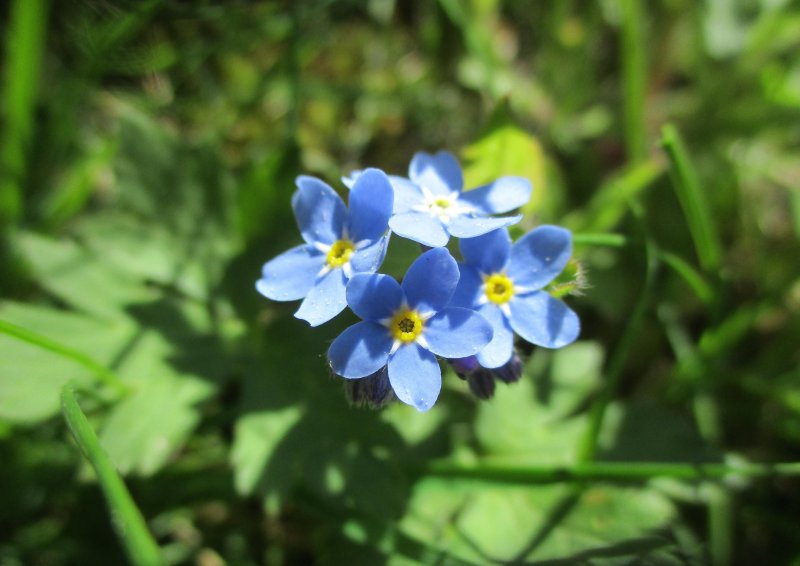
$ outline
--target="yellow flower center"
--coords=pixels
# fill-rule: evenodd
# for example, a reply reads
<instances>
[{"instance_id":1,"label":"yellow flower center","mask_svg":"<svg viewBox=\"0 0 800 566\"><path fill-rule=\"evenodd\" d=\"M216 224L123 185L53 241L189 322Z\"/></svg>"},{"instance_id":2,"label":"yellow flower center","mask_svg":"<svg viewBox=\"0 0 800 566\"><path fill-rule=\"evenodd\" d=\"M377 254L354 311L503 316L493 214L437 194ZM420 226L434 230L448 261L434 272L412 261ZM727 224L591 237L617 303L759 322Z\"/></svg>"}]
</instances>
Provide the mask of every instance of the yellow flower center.
<instances>
[{"instance_id":1,"label":"yellow flower center","mask_svg":"<svg viewBox=\"0 0 800 566\"><path fill-rule=\"evenodd\" d=\"M437 198L431 203L430 208L437 208L441 210L447 209L452 205L449 199L441 197Z\"/></svg>"},{"instance_id":2,"label":"yellow flower center","mask_svg":"<svg viewBox=\"0 0 800 566\"><path fill-rule=\"evenodd\" d=\"M394 339L406 343L413 342L421 334L424 327L423 320L416 311L406 309L402 309L395 314L390 323L389 327L391 334Z\"/></svg>"},{"instance_id":3,"label":"yellow flower center","mask_svg":"<svg viewBox=\"0 0 800 566\"><path fill-rule=\"evenodd\" d=\"M327 265L331 268L337 268L347 263L355 250L354 244L348 240L337 240L331 247L327 254Z\"/></svg>"},{"instance_id":4,"label":"yellow flower center","mask_svg":"<svg viewBox=\"0 0 800 566\"><path fill-rule=\"evenodd\" d=\"M499 305L506 303L511 299L514 294L513 282L507 276L497 273L486 278L484 288L487 299L491 302Z\"/></svg>"}]
</instances>

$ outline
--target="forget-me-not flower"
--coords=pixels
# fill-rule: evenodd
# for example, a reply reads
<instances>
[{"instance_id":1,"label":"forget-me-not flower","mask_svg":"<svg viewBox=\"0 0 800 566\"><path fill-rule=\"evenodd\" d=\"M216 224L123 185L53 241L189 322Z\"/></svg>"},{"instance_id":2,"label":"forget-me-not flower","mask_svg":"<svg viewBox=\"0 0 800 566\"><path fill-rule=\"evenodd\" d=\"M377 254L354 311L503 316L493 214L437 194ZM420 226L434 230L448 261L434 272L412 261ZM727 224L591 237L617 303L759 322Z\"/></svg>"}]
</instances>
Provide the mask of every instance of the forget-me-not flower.
<instances>
[{"instance_id":1,"label":"forget-me-not flower","mask_svg":"<svg viewBox=\"0 0 800 566\"><path fill-rule=\"evenodd\" d=\"M390 227L396 234L430 247L440 247L446 245L451 235L460 238L469 238L481 235L498 228L518 223L522 215L506 217L493 217L489 215L508 212L525 204L530 199L531 187L529 180L519 177L503 177L487 185L465 191L462 171L455 157L449 152L441 151L433 155L423 152L415 153L409 168L409 178L389 176L395 191L393 216L390 220ZM357 171L342 180L350 187L359 174Z\"/></svg>"},{"instance_id":2,"label":"forget-me-not flower","mask_svg":"<svg viewBox=\"0 0 800 566\"><path fill-rule=\"evenodd\" d=\"M512 360L514 332L525 340L539 346L550 348L560 348L574 341L580 332L579 318L566 304L542 290L562 272L572 254L572 237L569 231L560 227L545 225L532 230L512 245L508 231L503 228L475 238L460 240L460 249L465 262L460 265L461 277L451 305L475 309L489 321L494 330L492 342L476 355L480 365L487 368L498 368Z\"/></svg>"},{"instance_id":3,"label":"forget-me-not flower","mask_svg":"<svg viewBox=\"0 0 800 566\"><path fill-rule=\"evenodd\" d=\"M384 274L356 274L347 285L347 304L363 320L345 330L331 345L328 356L333 371L344 378L353 379L364 378L387 366L390 385L399 399L421 411L428 410L437 399L441 386L441 371L436 356L459 358L475 355L489 343L492 337L492 328L484 318L472 310L448 306L459 280L459 270L456 262L445 248L434 248L420 255L409 268L401 284Z\"/></svg>"},{"instance_id":4,"label":"forget-me-not flower","mask_svg":"<svg viewBox=\"0 0 800 566\"><path fill-rule=\"evenodd\" d=\"M354 184L349 196L349 211L335 191L319 179L307 176L298 177L296 183L298 188L292 199L293 210L302 236L306 243L281 254L263 266L261 279L256 282L257 290L269 299L281 301L303 300L295 316L316 326L328 321L341 312L346 306L346 284L353 274L361 272L373 273L379 268L385 256L388 239L387 229L393 201L393 189L386 175L378 169L366 169Z\"/></svg>"}]
</instances>

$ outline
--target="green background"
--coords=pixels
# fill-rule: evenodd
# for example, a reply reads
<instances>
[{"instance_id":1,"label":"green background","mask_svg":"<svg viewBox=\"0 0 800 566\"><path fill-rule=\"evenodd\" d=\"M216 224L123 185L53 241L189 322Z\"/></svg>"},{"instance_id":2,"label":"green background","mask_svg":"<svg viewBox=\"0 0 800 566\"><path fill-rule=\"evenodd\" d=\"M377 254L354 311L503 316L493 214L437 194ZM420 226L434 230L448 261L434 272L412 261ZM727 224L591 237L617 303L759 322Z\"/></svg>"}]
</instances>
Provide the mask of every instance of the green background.
<instances>
[{"instance_id":1,"label":"green background","mask_svg":"<svg viewBox=\"0 0 800 566\"><path fill-rule=\"evenodd\" d=\"M0 7L0 463L0 565L185 564L701 564L800 564L800 486L797 465L759 466L800 461L800 4L791 0L399 1L172 2L11 0ZM449 371L439 402L424 415L398 402L379 412L349 405L324 356L328 345L355 317L350 312L315 330L291 316L298 304L268 302L253 289L263 263L300 241L289 206L297 174L317 175L346 195L339 177L366 165L403 175L414 152L444 149L460 156L469 188L508 174L528 177L535 191L515 236L542 223L562 224L575 232L575 256L586 282L580 294L563 297L583 321L580 341L557 352L521 346L526 362L524 379L481 402ZM401 276L417 249L395 237L383 271Z\"/></svg>"}]
</instances>

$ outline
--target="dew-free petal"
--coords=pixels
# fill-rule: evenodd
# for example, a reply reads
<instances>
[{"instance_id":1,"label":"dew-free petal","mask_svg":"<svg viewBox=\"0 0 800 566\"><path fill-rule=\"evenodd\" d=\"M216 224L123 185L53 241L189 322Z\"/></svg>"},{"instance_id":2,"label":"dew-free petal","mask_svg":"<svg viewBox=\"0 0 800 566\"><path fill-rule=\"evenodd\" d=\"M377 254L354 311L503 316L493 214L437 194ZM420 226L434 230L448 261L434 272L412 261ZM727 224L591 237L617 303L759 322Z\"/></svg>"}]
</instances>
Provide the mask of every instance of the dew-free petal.
<instances>
[{"instance_id":1,"label":"dew-free petal","mask_svg":"<svg viewBox=\"0 0 800 566\"><path fill-rule=\"evenodd\" d=\"M423 196L419 188L409 180L401 176L390 175L389 179L394 191L394 198L393 213L397 214L409 211L415 206L423 203Z\"/></svg>"},{"instance_id":2,"label":"dew-free petal","mask_svg":"<svg viewBox=\"0 0 800 566\"><path fill-rule=\"evenodd\" d=\"M261 294L270 299L278 301L291 301L305 297L313 286L325 262L325 255L311 246L303 245L291 249L276 257L265 264L262 269L262 278L256 282L256 288Z\"/></svg>"},{"instance_id":3,"label":"dew-free petal","mask_svg":"<svg viewBox=\"0 0 800 566\"><path fill-rule=\"evenodd\" d=\"M340 313L346 306L345 290L347 279L342 269L334 269L320 278L310 290L301 304L294 316L299 319L306 320L313 328L330 320Z\"/></svg>"},{"instance_id":4,"label":"dew-free petal","mask_svg":"<svg viewBox=\"0 0 800 566\"><path fill-rule=\"evenodd\" d=\"M477 356L481 365L486 368L497 368L503 366L511 359L513 351L514 333L508 320L499 307L493 304L484 304L477 311L491 324L493 331L493 335L492 339L489 343Z\"/></svg>"},{"instance_id":5,"label":"dew-free petal","mask_svg":"<svg viewBox=\"0 0 800 566\"><path fill-rule=\"evenodd\" d=\"M477 354L491 341L493 332L490 324L480 314L468 309L455 307L453 308L446 308L435 315L425 323L424 336L431 352L437 355L448 358L462 358Z\"/></svg>"},{"instance_id":6,"label":"dew-free petal","mask_svg":"<svg viewBox=\"0 0 800 566\"><path fill-rule=\"evenodd\" d=\"M467 202L476 210L487 215L507 212L524 205L529 201L532 191L531 184L526 178L509 176L498 179L490 184L463 192L460 196L460 200Z\"/></svg>"},{"instance_id":7,"label":"dew-free petal","mask_svg":"<svg viewBox=\"0 0 800 566\"><path fill-rule=\"evenodd\" d=\"M353 241L372 240L378 239L388 229L388 221L392 213L394 196L394 192L386 174L377 169L366 169L357 178L349 196L349 236Z\"/></svg>"},{"instance_id":8,"label":"dew-free petal","mask_svg":"<svg viewBox=\"0 0 800 566\"><path fill-rule=\"evenodd\" d=\"M481 273L490 274L501 271L505 268L510 256L511 242L507 229L501 228L477 237L461 239L458 246L466 263L477 268Z\"/></svg>"},{"instance_id":9,"label":"dew-free petal","mask_svg":"<svg viewBox=\"0 0 800 566\"><path fill-rule=\"evenodd\" d=\"M466 264L458 264L460 276L456 289L450 301L449 306L469 308L475 308L480 298L483 294L483 289L484 283L479 271L470 265Z\"/></svg>"},{"instance_id":10,"label":"dew-free petal","mask_svg":"<svg viewBox=\"0 0 800 566\"><path fill-rule=\"evenodd\" d=\"M560 227L548 225L543 225L526 234L513 245L508 270L509 275L516 285L529 289L540 289L549 283L561 273L566 265L572 253L572 236L570 231Z\"/></svg>"},{"instance_id":11,"label":"dew-free petal","mask_svg":"<svg viewBox=\"0 0 800 566\"><path fill-rule=\"evenodd\" d=\"M462 216L454 218L447 224L447 229L451 235L459 238L474 238L488 233L492 231L518 223L522 219L521 215L506 217L484 217Z\"/></svg>"},{"instance_id":12,"label":"dew-free petal","mask_svg":"<svg viewBox=\"0 0 800 566\"><path fill-rule=\"evenodd\" d=\"M311 244L318 243L331 244L341 238L342 233L347 214L344 203L335 191L328 185L319 179L308 176L299 176L296 182L298 188L292 198L292 205L298 226L302 236L307 243Z\"/></svg>"},{"instance_id":13,"label":"dew-free petal","mask_svg":"<svg viewBox=\"0 0 800 566\"><path fill-rule=\"evenodd\" d=\"M463 187L463 177L460 165L456 159L450 152L440 151L433 155L423 152L418 152L413 157L409 169L409 176L412 182L420 186L425 187L432 193L436 195L446 195L454 191L461 191Z\"/></svg>"},{"instance_id":14,"label":"dew-free petal","mask_svg":"<svg viewBox=\"0 0 800 566\"><path fill-rule=\"evenodd\" d=\"M388 368L389 379L396 396L403 402L412 406L421 411L426 411L432 407L438 397L441 387L441 372L436 356L415 343L411 343L400 347L389 359Z\"/></svg>"},{"instance_id":15,"label":"dew-free petal","mask_svg":"<svg viewBox=\"0 0 800 566\"><path fill-rule=\"evenodd\" d=\"M396 214L389 219L389 225L392 231L401 236L430 247L441 247L447 244L449 239L449 235L442 223L439 219L427 213L413 211Z\"/></svg>"},{"instance_id":16,"label":"dew-free petal","mask_svg":"<svg viewBox=\"0 0 800 566\"><path fill-rule=\"evenodd\" d=\"M559 348L570 344L578 337L580 330L580 322L577 315L563 302L542 291L538 291L533 293L519 296L509 302L511 315L510 320L511 326L517 334L527 341L539 346L547 348Z\"/></svg>"},{"instance_id":17,"label":"dew-free petal","mask_svg":"<svg viewBox=\"0 0 800 566\"><path fill-rule=\"evenodd\" d=\"M328 352L328 358L332 369L336 374L349 379L355 379L365 377L379 370L387 363L393 340L385 327L374 322L368 321L362 321L349 327L333 341Z\"/></svg>"},{"instance_id":18,"label":"dew-free petal","mask_svg":"<svg viewBox=\"0 0 800 566\"><path fill-rule=\"evenodd\" d=\"M347 303L356 315L365 320L377 321L391 317L396 310L400 307L404 298L404 293L399 283L392 277L382 274L356 274L349 281L346 290Z\"/></svg>"},{"instance_id":19,"label":"dew-free petal","mask_svg":"<svg viewBox=\"0 0 800 566\"><path fill-rule=\"evenodd\" d=\"M446 306L452 297L459 279L458 265L446 248L434 248L422 254L412 263L403 279L402 284L408 303L411 307L425 313L437 312Z\"/></svg>"},{"instance_id":20,"label":"dew-free petal","mask_svg":"<svg viewBox=\"0 0 800 566\"><path fill-rule=\"evenodd\" d=\"M377 271L383 262L387 251L390 234L388 232L376 242L370 245L355 251L351 257L350 263L354 272L364 272L371 273Z\"/></svg>"}]
</instances>

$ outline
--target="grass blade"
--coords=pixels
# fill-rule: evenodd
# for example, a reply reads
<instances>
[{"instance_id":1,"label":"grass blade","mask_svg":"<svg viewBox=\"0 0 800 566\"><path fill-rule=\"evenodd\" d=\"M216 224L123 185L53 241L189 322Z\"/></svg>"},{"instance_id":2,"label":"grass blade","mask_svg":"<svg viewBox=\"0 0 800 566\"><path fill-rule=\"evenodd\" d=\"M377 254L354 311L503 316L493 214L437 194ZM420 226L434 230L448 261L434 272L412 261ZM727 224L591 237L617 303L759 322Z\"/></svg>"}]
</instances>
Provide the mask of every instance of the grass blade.
<instances>
[{"instance_id":1,"label":"grass blade","mask_svg":"<svg viewBox=\"0 0 800 566\"><path fill-rule=\"evenodd\" d=\"M148 529L140 511L133 501L124 483L101 446L97 436L77 403L73 386L68 383L62 390L62 410L66 423L80 448L95 470L99 484L106 498L111 516L112 524L132 564L139 566L150 566L162 564L159 548Z\"/></svg>"},{"instance_id":2,"label":"grass blade","mask_svg":"<svg viewBox=\"0 0 800 566\"><path fill-rule=\"evenodd\" d=\"M637 163L645 159L648 151L646 131L645 110L646 68L647 70L646 51L647 45L643 40L643 10L639 0L622 0L622 26L621 49L624 110L624 128L626 152L629 162Z\"/></svg>"},{"instance_id":3,"label":"grass blade","mask_svg":"<svg viewBox=\"0 0 800 566\"><path fill-rule=\"evenodd\" d=\"M0 100L4 128L0 140L0 205L0 224L14 224L19 217L22 205L22 185L26 168L26 153L31 142L41 62L46 36L47 0L16 0L11 4L9 25L6 45L4 86Z\"/></svg>"},{"instance_id":4,"label":"grass blade","mask_svg":"<svg viewBox=\"0 0 800 566\"><path fill-rule=\"evenodd\" d=\"M685 146L675 126L668 124L662 128L662 144L670 160L670 171L679 201L686 217L695 246L701 266L706 272L715 272L720 267L722 256L720 241L696 172L690 160Z\"/></svg>"}]
</instances>

